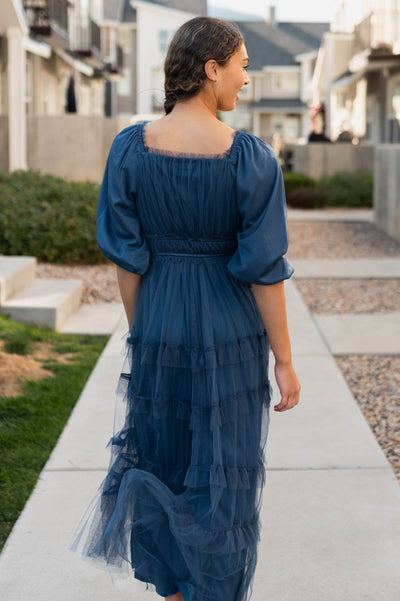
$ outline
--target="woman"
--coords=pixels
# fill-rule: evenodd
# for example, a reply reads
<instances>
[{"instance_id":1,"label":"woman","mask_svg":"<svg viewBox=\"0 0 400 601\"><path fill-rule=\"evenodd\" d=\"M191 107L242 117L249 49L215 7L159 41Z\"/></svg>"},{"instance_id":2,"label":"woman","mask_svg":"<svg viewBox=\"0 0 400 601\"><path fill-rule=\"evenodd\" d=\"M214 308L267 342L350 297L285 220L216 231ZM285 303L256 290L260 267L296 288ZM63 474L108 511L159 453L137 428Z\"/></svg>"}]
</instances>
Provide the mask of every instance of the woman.
<instances>
[{"instance_id":1,"label":"woman","mask_svg":"<svg viewBox=\"0 0 400 601\"><path fill-rule=\"evenodd\" d=\"M97 240L104 254L117 265L118 281L130 329L127 341L127 362L120 379L109 471L75 538L72 548L82 547L84 557L104 561L111 570L132 566L136 577L169 601L240 601L249 600L256 562L261 493L265 478L264 449L267 436L270 399L268 360L270 346L275 358L275 375L282 398L273 408L280 413L298 404L300 387L292 365L286 315L283 281L294 272L283 256L287 249L284 188L280 165L271 147L256 137L233 129L216 119L216 110L233 110L240 91L249 81L246 71L249 61L242 36L233 24L207 17L197 17L180 26L170 45L165 62L165 116L156 121L127 127L115 137L110 151L99 197Z\"/></svg>"}]
</instances>

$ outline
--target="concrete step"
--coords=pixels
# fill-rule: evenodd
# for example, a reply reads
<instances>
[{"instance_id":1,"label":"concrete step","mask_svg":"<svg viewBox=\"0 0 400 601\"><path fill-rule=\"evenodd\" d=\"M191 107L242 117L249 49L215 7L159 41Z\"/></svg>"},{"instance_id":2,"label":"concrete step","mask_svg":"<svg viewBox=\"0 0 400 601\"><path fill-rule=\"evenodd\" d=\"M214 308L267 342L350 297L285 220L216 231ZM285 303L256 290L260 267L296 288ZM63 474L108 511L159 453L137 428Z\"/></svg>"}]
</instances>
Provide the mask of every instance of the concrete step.
<instances>
[{"instance_id":1,"label":"concrete step","mask_svg":"<svg viewBox=\"0 0 400 601\"><path fill-rule=\"evenodd\" d=\"M69 279L39 279L33 281L30 285L7 301L0 308L1 313L9 315L14 320L25 323L32 323L49 327L58 331L66 321L79 308L83 287L81 280Z\"/></svg>"},{"instance_id":2,"label":"concrete step","mask_svg":"<svg viewBox=\"0 0 400 601\"><path fill-rule=\"evenodd\" d=\"M370 354L374 355L383 354L400 354L400 313L374 314L356 314L348 313L346 314L315 314L314 318L332 354Z\"/></svg>"},{"instance_id":3,"label":"concrete step","mask_svg":"<svg viewBox=\"0 0 400 601\"><path fill-rule=\"evenodd\" d=\"M68 320L61 326L60 330L62 333L99 335L102 334L112 334L117 326L123 314L123 307L122 303L109 303L105 304L93 304L81 305L77 312L70 316ZM128 325L126 321L126 329L128 329Z\"/></svg>"},{"instance_id":4,"label":"concrete step","mask_svg":"<svg viewBox=\"0 0 400 601\"><path fill-rule=\"evenodd\" d=\"M16 256L0 256L0 306L2 306L6 301L32 283L35 277L36 261L36 257Z\"/></svg>"}]
</instances>

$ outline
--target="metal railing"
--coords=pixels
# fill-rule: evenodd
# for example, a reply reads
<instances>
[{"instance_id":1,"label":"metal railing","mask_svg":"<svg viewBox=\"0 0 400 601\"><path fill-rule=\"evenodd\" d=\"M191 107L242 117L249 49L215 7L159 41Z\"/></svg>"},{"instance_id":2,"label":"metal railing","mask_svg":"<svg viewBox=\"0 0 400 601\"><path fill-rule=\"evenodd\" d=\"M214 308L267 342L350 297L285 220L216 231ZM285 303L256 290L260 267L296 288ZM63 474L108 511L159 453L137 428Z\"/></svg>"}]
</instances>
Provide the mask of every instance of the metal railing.
<instances>
[{"instance_id":1,"label":"metal railing","mask_svg":"<svg viewBox=\"0 0 400 601\"><path fill-rule=\"evenodd\" d=\"M33 32L42 35L51 35L52 29L68 33L68 0L23 0L23 3L29 26Z\"/></svg>"},{"instance_id":2,"label":"metal railing","mask_svg":"<svg viewBox=\"0 0 400 601\"><path fill-rule=\"evenodd\" d=\"M88 26L85 26L78 22L76 24L71 32L70 49L85 55L91 55L93 50L99 57L101 54L101 31L99 25L91 19Z\"/></svg>"}]
</instances>

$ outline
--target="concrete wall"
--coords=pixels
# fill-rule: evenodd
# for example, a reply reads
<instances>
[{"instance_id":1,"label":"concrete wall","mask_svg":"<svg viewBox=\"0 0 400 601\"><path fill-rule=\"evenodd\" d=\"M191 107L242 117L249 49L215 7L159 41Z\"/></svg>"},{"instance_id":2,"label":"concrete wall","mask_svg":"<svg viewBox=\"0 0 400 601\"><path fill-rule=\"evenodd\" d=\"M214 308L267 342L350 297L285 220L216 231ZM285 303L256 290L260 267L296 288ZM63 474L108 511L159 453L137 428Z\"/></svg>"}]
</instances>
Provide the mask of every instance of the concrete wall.
<instances>
[{"instance_id":1,"label":"concrete wall","mask_svg":"<svg viewBox=\"0 0 400 601\"><path fill-rule=\"evenodd\" d=\"M0 171L7 172L9 167L9 158L8 154L9 140L9 136L8 129L9 125L8 116L0 115Z\"/></svg>"},{"instance_id":2,"label":"concrete wall","mask_svg":"<svg viewBox=\"0 0 400 601\"><path fill-rule=\"evenodd\" d=\"M293 157L291 160L293 172L306 174L314 178L319 178L324 175L331 175L340 170L349 171L354 171L360 169L372 172L374 168L374 145L354 145L350 143L322 143L318 142L305 145L294 145L286 144L284 150L283 154L292 151Z\"/></svg>"},{"instance_id":3,"label":"concrete wall","mask_svg":"<svg viewBox=\"0 0 400 601\"><path fill-rule=\"evenodd\" d=\"M28 168L61 177L71 181L83 181L88 180L100 183L102 178L106 161L113 139L130 122L115 118L108 118L71 114L63 115L45 115L28 116L27 121L27 128Z\"/></svg>"},{"instance_id":4,"label":"concrete wall","mask_svg":"<svg viewBox=\"0 0 400 601\"><path fill-rule=\"evenodd\" d=\"M375 224L395 239L400 240L400 144L380 144L376 146L375 156L374 181L374 212Z\"/></svg>"}]
</instances>

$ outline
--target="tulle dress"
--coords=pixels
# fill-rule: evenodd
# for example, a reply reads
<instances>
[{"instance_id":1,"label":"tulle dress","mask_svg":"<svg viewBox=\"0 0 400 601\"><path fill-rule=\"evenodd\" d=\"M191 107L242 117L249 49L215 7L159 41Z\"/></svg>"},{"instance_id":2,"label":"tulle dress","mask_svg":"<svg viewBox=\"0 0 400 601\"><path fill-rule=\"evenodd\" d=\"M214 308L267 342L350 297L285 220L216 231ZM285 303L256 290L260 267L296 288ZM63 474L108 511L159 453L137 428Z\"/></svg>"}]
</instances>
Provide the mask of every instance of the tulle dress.
<instances>
[{"instance_id":1,"label":"tulle dress","mask_svg":"<svg viewBox=\"0 0 400 601\"><path fill-rule=\"evenodd\" d=\"M125 128L115 137L107 161L99 198L96 240L106 257L126 270L142 275L134 320L126 338L126 360L118 384L113 435L109 442L111 454L108 472L81 521L70 548L81 553L83 558L103 562L113 574L128 572L162 597L181 591L185 601L247 601L251 597L260 531L259 514L266 471L265 444L267 439L271 393L268 376L269 340L251 288L251 283L269 285L291 277L293 269L283 256L288 245L284 185L279 162L271 146L252 135L235 130L230 148L223 154L206 155L178 153L147 147L144 123Z\"/></svg>"}]
</instances>

